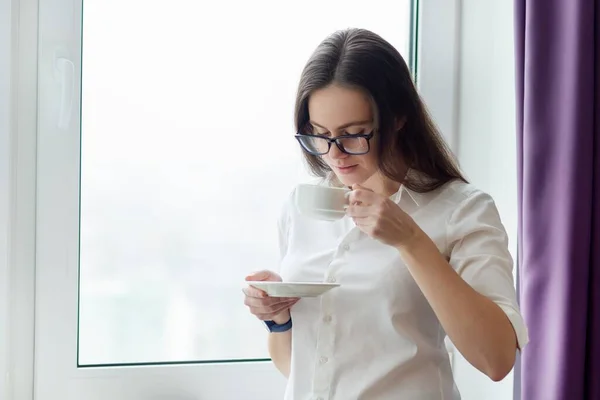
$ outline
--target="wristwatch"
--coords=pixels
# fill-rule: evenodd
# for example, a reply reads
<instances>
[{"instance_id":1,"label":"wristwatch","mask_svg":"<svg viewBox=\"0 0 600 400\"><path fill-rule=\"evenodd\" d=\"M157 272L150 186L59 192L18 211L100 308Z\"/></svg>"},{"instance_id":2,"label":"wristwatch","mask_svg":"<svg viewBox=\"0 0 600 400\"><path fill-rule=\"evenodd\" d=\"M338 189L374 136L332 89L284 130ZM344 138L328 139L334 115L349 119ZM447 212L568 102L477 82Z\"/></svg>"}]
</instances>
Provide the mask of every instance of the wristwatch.
<instances>
[{"instance_id":1,"label":"wristwatch","mask_svg":"<svg viewBox=\"0 0 600 400\"><path fill-rule=\"evenodd\" d=\"M264 321L267 328L271 333L280 333L285 332L291 329L292 327L292 320L290 316L290 319L284 324L278 324L271 320L267 321Z\"/></svg>"}]
</instances>

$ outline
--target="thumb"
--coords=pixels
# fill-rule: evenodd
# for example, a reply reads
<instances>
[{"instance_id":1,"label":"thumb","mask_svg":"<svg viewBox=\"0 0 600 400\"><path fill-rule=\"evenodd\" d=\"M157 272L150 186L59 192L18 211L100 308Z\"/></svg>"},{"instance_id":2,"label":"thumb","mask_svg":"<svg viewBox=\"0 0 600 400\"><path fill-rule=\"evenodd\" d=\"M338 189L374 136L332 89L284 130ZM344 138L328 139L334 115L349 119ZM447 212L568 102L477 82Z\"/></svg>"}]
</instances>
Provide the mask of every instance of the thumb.
<instances>
[{"instance_id":1,"label":"thumb","mask_svg":"<svg viewBox=\"0 0 600 400\"><path fill-rule=\"evenodd\" d=\"M279 281L281 280L278 275L271 271L267 270L263 270L255 272L254 272L246 276L245 280L248 281Z\"/></svg>"},{"instance_id":2,"label":"thumb","mask_svg":"<svg viewBox=\"0 0 600 400\"><path fill-rule=\"evenodd\" d=\"M357 189L372 191L372 190L365 187L360 184L356 184L358 183L352 185L352 190L359 190Z\"/></svg>"}]
</instances>

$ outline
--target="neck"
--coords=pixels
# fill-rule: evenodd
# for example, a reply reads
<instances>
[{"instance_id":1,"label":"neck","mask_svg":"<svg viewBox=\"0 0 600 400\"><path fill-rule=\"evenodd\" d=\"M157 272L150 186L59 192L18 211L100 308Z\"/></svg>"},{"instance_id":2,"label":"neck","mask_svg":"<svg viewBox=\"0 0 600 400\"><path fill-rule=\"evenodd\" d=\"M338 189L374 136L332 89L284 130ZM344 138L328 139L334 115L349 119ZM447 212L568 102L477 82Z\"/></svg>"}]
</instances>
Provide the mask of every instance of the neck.
<instances>
[{"instance_id":1,"label":"neck","mask_svg":"<svg viewBox=\"0 0 600 400\"><path fill-rule=\"evenodd\" d=\"M376 173L362 183L362 186L374 191L374 192L387 197L391 196L399 190L401 183L394 181L383 175L379 173Z\"/></svg>"}]
</instances>

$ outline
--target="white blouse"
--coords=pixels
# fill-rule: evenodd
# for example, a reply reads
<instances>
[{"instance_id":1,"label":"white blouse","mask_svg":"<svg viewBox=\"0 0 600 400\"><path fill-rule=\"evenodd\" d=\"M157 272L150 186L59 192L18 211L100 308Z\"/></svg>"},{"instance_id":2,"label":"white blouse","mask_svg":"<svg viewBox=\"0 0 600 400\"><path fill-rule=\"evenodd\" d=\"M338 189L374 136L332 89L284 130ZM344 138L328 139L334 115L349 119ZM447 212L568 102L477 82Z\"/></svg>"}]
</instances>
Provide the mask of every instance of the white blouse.
<instances>
[{"instance_id":1,"label":"white blouse","mask_svg":"<svg viewBox=\"0 0 600 400\"><path fill-rule=\"evenodd\" d=\"M439 400L461 399L454 382L448 354L444 342L446 334L435 314L401 259L397 250L363 234L348 216L333 222L315 220L300 215L294 207L292 196L284 208L279 224L282 259L280 272L284 281L316 281L337 282L342 285L319 297L301 299L291 310L293 322L291 368L285 396L285 400L396 400L400 399ZM528 334L517 304L512 272L513 262L508 249L508 239L492 197L468 184L455 180L432 192L420 194L402 186L391 198L426 232L459 275L475 289L499 305L509 318L517 335L518 345L522 349L528 341Z\"/></svg>"}]
</instances>

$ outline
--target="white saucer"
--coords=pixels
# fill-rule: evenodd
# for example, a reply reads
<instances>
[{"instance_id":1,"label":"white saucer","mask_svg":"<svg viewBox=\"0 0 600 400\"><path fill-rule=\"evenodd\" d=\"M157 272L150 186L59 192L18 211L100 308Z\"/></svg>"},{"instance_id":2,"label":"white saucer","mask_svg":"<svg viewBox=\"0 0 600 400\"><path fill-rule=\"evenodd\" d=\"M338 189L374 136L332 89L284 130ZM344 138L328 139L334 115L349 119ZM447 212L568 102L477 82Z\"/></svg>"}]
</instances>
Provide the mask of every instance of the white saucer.
<instances>
[{"instance_id":1,"label":"white saucer","mask_svg":"<svg viewBox=\"0 0 600 400\"><path fill-rule=\"evenodd\" d=\"M308 282L283 282L261 281L247 281L246 284L264 291L271 297L315 297L319 296L333 288L340 286L340 283Z\"/></svg>"}]
</instances>

